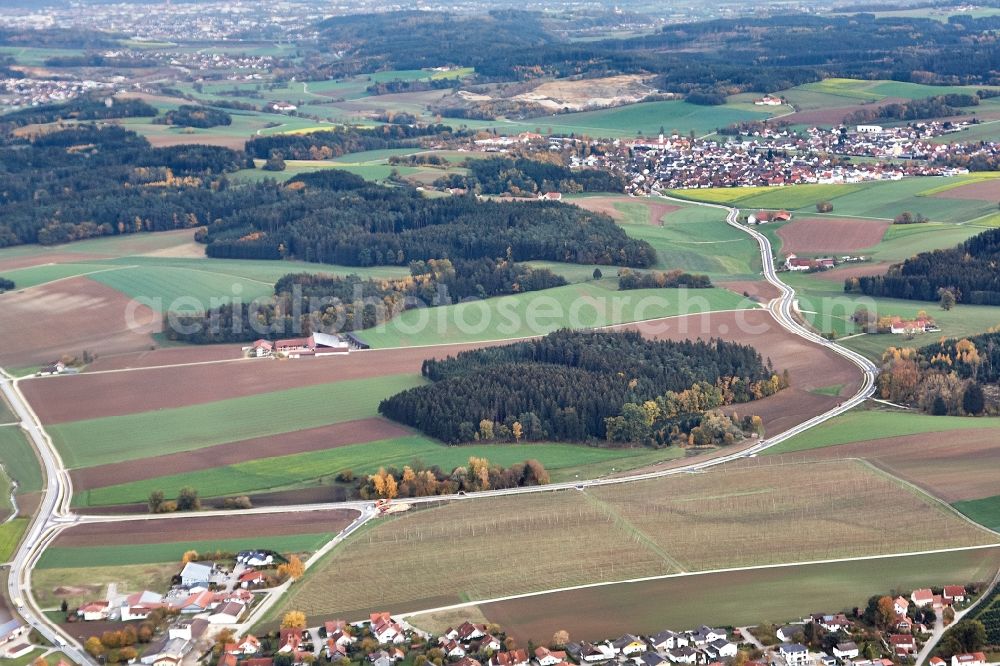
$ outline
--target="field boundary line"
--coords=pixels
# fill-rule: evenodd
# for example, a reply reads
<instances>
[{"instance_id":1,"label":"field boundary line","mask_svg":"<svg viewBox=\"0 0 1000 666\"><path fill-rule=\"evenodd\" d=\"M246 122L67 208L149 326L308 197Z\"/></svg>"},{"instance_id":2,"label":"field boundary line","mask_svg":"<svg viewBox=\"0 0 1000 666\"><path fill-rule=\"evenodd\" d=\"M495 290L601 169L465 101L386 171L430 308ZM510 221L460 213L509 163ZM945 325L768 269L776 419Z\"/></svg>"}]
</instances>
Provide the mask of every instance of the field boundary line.
<instances>
[{"instance_id":1,"label":"field boundary line","mask_svg":"<svg viewBox=\"0 0 1000 666\"><path fill-rule=\"evenodd\" d=\"M468 602L404 613L394 614L394 617L407 618L425 614L458 610L469 607L515 600L563 592L624 584L648 582L675 578L771 569L787 567L795 567L897 558L971 551L1000 549L1000 541L993 544L957 547L919 551L818 560L715 569L666 574L613 581L604 581L579 585Z\"/></svg>"},{"instance_id":2,"label":"field boundary line","mask_svg":"<svg viewBox=\"0 0 1000 666\"><path fill-rule=\"evenodd\" d=\"M76 278L85 277L101 273L116 271L132 268L137 268L137 265L130 265L128 266L112 266L83 273L63 277L33 285L13 290L8 293L16 293L54 284L59 282ZM27 268L35 268L39 266L45 266L46 264L38 265Z\"/></svg>"},{"instance_id":3,"label":"field boundary line","mask_svg":"<svg viewBox=\"0 0 1000 666\"><path fill-rule=\"evenodd\" d=\"M607 502L587 492L583 492L585 499L611 519L614 526L626 534L634 537L637 541L656 554L667 564L681 573L688 571L687 567L673 557L665 550L653 541L642 529L635 525Z\"/></svg>"},{"instance_id":4,"label":"field boundary line","mask_svg":"<svg viewBox=\"0 0 1000 666\"><path fill-rule=\"evenodd\" d=\"M961 512L950 504L932 494L914 483L902 478L864 458L852 458L879 475L898 484L920 498L925 500L933 507L945 514L960 518L965 522L995 537L1000 537L1000 532L992 529L975 521Z\"/></svg>"}]
</instances>

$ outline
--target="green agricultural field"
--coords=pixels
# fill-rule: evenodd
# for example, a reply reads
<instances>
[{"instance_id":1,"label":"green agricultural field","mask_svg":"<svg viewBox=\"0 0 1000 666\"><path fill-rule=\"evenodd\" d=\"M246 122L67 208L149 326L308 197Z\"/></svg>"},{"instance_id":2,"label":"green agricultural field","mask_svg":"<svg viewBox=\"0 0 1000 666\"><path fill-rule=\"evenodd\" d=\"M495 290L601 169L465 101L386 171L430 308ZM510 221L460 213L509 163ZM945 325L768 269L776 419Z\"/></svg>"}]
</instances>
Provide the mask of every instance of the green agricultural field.
<instances>
[{"instance_id":1,"label":"green agricultural field","mask_svg":"<svg viewBox=\"0 0 1000 666\"><path fill-rule=\"evenodd\" d=\"M594 488L489 499L488 512L476 511L474 497L388 519L349 539L310 571L306 585L297 585L272 613L273 618L292 608L314 615L361 617L374 608L405 612L512 594L535 592L597 582L730 567L882 554L910 550L990 543L992 536L947 512L930 510L934 501L859 462L831 461L791 465L760 459L699 474ZM795 533L796 539L770 539L766 548L760 547L760 534ZM364 579L346 579L331 572L360 569L370 572ZM843 521L843 515L865 515L864 521ZM567 543L586 543L587 548L567 548ZM402 578L409 582L402 587L388 582ZM828 538L833 529L839 538Z\"/></svg>"},{"instance_id":2,"label":"green agricultural field","mask_svg":"<svg viewBox=\"0 0 1000 666\"><path fill-rule=\"evenodd\" d=\"M933 416L909 412L861 411L851 411L802 433L766 450L765 455L774 455L850 443L870 439L874 436L899 436L970 429L995 428L1000 432L1000 418L973 418L953 416Z\"/></svg>"},{"instance_id":3,"label":"green agricultural field","mask_svg":"<svg viewBox=\"0 0 1000 666\"><path fill-rule=\"evenodd\" d=\"M1000 531L1000 495L996 495L991 497L975 500L955 502L953 506L973 520L995 531Z\"/></svg>"},{"instance_id":4,"label":"green agricultural field","mask_svg":"<svg viewBox=\"0 0 1000 666\"><path fill-rule=\"evenodd\" d=\"M689 206L667 214L662 221L662 226L650 224L628 226L628 235L648 241L657 250L657 260L655 268L662 270L680 269L689 272L708 275L714 279L758 279L761 268L760 256L756 243L745 233L725 223L725 215L720 211L703 207Z\"/></svg>"},{"instance_id":5,"label":"green agricultural field","mask_svg":"<svg viewBox=\"0 0 1000 666\"><path fill-rule=\"evenodd\" d=\"M445 124L493 127L499 132L509 134L538 130L560 134L584 134L595 137L630 137L639 134L656 136L662 127L667 132L678 132L684 135L693 130L698 136L738 122L763 119L771 116L770 112L746 110L743 105L701 106L677 100L672 101L644 102L610 109L559 114L516 121L474 123L463 119L444 119Z\"/></svg>"},{"instance_id":6,"label":"green agricultural field","mask_svg":"<svg viewBox=\"0 0 1000 666\"><path fill-rule=\"evenodd\" d=\"M974 94L983 86L934 86L905 82L882 80L867 80L833 78L802 85L778 93L797 105L800 100L804 102L803 108L824 108L816 106L809 106L810 97L799 98L801 93L815 93L833 98L840 98L839 104L831 104L827 106L842 106L877 101L887 98L920 99L948 94Z\"/></svg>"},{"instance_id":7,"label":"green agricultural field","mask_svg":"<svg viewBox=\"0 0 1000 666\"><path fill-rule=\"evenodd\" d=\"M685 450L674 447L663 450L639 449L610 449L568 444L540 443L513 445L494 444L449 446L420 435L343 446L327 450L268 458L200 471L99 488L83 492L75 498L80 504L93 506L145 502L152 490L162 490L169 494L187 485L207 490L206 497L239 495L274 490L322 485L342 470L351 469L358 475L372 474L382 467L395 467L399 469L415 460L447 470L466 464L470 456L484 457L505 467L531 458L539 460L549 471L554 481L590 478L683 456Z\"/></svg>"},{"instance_id":8,"label":"green agricultural field","mask_svg":"<svg viewBox=\"0 0 1000 666\"><path fill-rule=\"evenodd\" d=\"M68 468L87 467L203 448L218 444L375 416L379 401L389 395L421 384L425 381L417 375L392 375L378 378L344 381L231 399L185 407L52 425L48 429Z\"/></svg>"},{"instance_id":9,"label":"green agricultural field","mask_svg":"<svg viewBox=\"0 0 1000 666\"><path fill-rule=\"evenodd\" d=\"M63 279L79 276L96 276L103 272L118 270L116 266L100 263L60 263L35 266L4 272L2 276L15 282L17 289L23 289Z\"/></svg>"},{"instance_id":10,"label":"green agricultural field","mask_svg":"<svg viewBox=\"0 0 1000 666\"><path fill-rule=\"evenodd\" d=\"M36 565L37 569L99 567L180 562L185 551L192 550L206 554L215 552L232 553L248 548L268 549L283 553L303 553L317 550L334 536L330 532L281 536L257 536L199 541L184 541L163 543L98 546L51 547L46 549Z\"/></svg>"},{"instance_id":11,"label":"green agricultural field","mask_svg":"<svg viewBox=\"0 0 1000 666\"><path fill-rule=\"evenodd\" d=\"M81 56L85 52L81 49L75 49L48 47L43 48L12 46L2 46L0 49L0 55L8 55L12 56L17 64L33 67L43 67L46 60L56 57L68 57Z\"/></svg>"},{"instance_id":12,"label":"green agricultural field","mask_svg":"<svg viewBox=\"0 0 1000 666\"><path fill-rule=\"evenodd\" d=\"M17 518L7 522L0 524L0 562L6 562L12 557L17 546L24 532L28 528L29 518Z\"/></svg>"},{"instance_id":13,"label":"green agricultural field","mask_svg":"<svg viewBox=\"0 0 1000 666\"><path fill-rule=\"evenodd\" d=\"M483 341L543 335L563 327L579 328L603 326L671 316L721 310L754 308L755 304L729 291L717 288L693 290L677 289L650 289L618 292L616 278L605 278L601 280L563 286L543 291L519 294L434 308L410 309L386 324L359 332L358 336L375 348L428 345Z\"/></svg>"},{"instance_id":14,"label":"green agricultural field","mask_svg":"<svg viewBox=\"0 0 1000 666\"><path fill-rule=\"evenodd\" d=\"M214 299L230 298L236 293L244 302L273 295L273 283L242 278L229 274L210 271L190 265L186 267L174 267L147 265L140 266L125 266L117 270L94 274L91 278L151 306L155 311L181 310L190 311L196 307L200 311L206 310Z\"/></svg>"},{"instance_id":15,"label":"green agricultural field","mask_svg":"<svg viewBox=\"0 0 1000 666\"><path fill-rule=\"evenodd\" d=\"M487 619L500 625L521 644L546 642L557 630L566 629L574 640L597 640L627 632L649 635L665 627L736 626L794 621L819 609L831 612L863 606L871 595L958 582L984 582L990 580L1000 564L1000 549L992 549L822 564L676 577L651 581L616 584L481 605L467 610L484 614ZM421 615L409 619L421 627Z\"/></svg>"},{"instance_id":16,"label":"green agricultural field","mask_svg":"<svg viewBox=\"0 0 1000 666\"><path fill-rule=\"evenodd\" d=\"M20 428L13 426L0 427L0 461L9 475L19 483L19 493L39 492L42 488L42 472L33 448Z\"/></svg>"}]
</instances>

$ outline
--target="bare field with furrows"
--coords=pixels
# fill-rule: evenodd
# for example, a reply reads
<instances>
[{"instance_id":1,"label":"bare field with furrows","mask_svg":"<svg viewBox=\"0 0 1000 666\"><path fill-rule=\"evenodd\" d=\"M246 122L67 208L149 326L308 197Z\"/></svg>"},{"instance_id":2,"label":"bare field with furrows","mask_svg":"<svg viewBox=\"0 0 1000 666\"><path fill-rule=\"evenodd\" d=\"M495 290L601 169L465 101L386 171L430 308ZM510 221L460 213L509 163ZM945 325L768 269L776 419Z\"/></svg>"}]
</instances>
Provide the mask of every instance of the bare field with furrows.
<instances>
[{"instance_id":1,"label":"bare field with furrows","mask_svg":"<svg viewBox=\"0 0 1000 666\"><path fill-rule=\"evenodd\" d=\"M857 460L791 464L758 459L720 470L612 486L490 499L488 504L471 498L416 512L373 526L338 550L309 574L308 584L298 586L282 606L315 615L338 615L354 620L375 609L403 612L591 583L712 569L914 551L994 542L989 535L893 479ZM336 576L334 571L367 571L363 577Z\"/></svg>"}]
</instances>

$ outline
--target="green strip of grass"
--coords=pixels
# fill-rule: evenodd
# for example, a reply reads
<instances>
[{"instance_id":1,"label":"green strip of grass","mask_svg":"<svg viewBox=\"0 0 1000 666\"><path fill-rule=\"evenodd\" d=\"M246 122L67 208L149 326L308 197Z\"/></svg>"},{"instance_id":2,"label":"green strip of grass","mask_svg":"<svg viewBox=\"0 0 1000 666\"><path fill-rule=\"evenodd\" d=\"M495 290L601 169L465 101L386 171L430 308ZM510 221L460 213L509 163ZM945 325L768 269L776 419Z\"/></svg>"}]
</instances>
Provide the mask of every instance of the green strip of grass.
<instances>
[{"instance_id":1,"label":"green strip of grass","mask_svg":"<svg viewBox=\"0 0 1000 666\"><path fill-rule=\"evenodd\" d=\"M51 426L49 431L68 468L86 467L202 448L218 444L375 416L379 402L387 396L425 383L420 376L407 374L338 382L255 395L184 407L73 422Z\"/></svg>"},{"instance_id":2,"label":"green strip of grass","mask_svg":"<svg viewBox=\"0 0 1000 666\"><path fill-rule=\"evenodd\" d=\"M767 455L786 453L887 437L956 430L993 428L1000 429L1000 419L939 416L934 416L905 412L852 411L794 437L765 451Z\"/></svg>"},{"instance_id":3,"label":"green strip of grass","mask_svg":"<svg viewBox=\"0 0 1000 666\"><path fill-rule=\"evenodd\" d=\"M39 463L32 447L21 429L15 426L0 427L0 461L10 477L17 481L19 485L18 489L20 493L36 492L42 489L42 473Z\"/></svg>"},{"instance_id":4,"label":"green strip of grass","mask_svg":"<svg viewBox=\"0 0 1000 666\"><path fill-rule=\"evenodd\" d=\"M6 562L11 558L24 532L28 528L29 519L25 518L18 518L0 525L0 562Z\"/></svg>"},{"instance_id":5,"label":"green strip of grass","mask_svg":"<svg viewBox=\"0 0 1000 666\"><path fill-rule=\"evenodd\" d=\"M187 541L163 543L74 547L55 547L47 549L39 560L36 569L92 567L178 562L178 567L184 552L194 550L206 557L217 551L230 553L249 548L273 550L282 553L302 553L315 551L332 538L330 532L284 536L252 537L198 541Z\"/></svg>"},{"instance_id":6,"label":"green strip of grass","mask_svg":"<svg viewBox=\"0 0 1000 666\"><path fill-rule=\"evenodd\" d=\"M196 487L206 497L226 496L319 484L348 468L360 475L373 473L381 467L401 467L416 461L447 470L466 464L470 456L482 457L505 467L529 459L538 459L556 480L571 479L582 474L584 478L682 456L685 450L676 447L655 451L648 449L609 449L557 443L537 443L514 445L491 444L460 446L447 446L426 437L416 435L346 446L327 450L267 458L190 473L174 475L89 490L77 497L78 503L94 506L144 502L153 490L162 490L169 496L184 486Z\"/></svg>"},{"instance_id":7,"label":"green strip of grass","mask_svg":"<svg viewBox=\"0 0 1000 666\"><path fill-rule=\"evenodd\" d=\"M996 531L1000 531L1000 495L974 500L956 502L953 506L965 515L988 528Z\"/></svg>"}]
</instances>

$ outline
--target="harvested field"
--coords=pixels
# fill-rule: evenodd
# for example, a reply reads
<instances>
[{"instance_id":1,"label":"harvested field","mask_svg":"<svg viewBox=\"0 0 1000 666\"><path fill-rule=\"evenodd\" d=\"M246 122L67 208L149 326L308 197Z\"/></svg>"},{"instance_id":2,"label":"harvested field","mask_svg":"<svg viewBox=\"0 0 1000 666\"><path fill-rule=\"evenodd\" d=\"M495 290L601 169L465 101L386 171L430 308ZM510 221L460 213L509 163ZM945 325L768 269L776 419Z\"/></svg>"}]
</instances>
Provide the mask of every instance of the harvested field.
<instances>
[{"instance_id":1,"label":"harvested field","mask_svg":"<svg viewBox=\"0 0 1000 666\"><path fill-rule=\"evenodd\" d=\"M981 180L957 187L945 190L932 195L935 198L962 200L987 201L993 202L1000 199L1000 178L991 178Z\"/></svg>"},{"instance_id":2,"label":"harvested field","mask_svg":"<svg viewBox=\"0 0 1000 666\"><path fill-rule=\"evenodd\" d=\"M373 350L337 356L288 360L260 359L194 366L154 367L122 373L90 374L26 381L21 386L43 423L58 423L186 406L321 384L407 373L419 374L423 360L484 346L483 342L435 347ZM196 358L217 353L217 348L187 348L192 350ZM179 363L181 354L170 349L171 359Z\"/></svg>"},{"instance_id":3,"label":"harvested field","mask_svg":"<svg viewBox=\"0 0 1000 666\"><path fill-rule=\"evenodd\" d=\"M16 270L40 265L90 261L113 258L109 255L93 253L65 252L48 252L43 254L30 254L19 256L9 256L0 258L0 272Z\"/></svg>"},{"instance_id":4,"label":"harvested field","mask_svg":"<svg viewBox=\"0 0 1000 666\"><path fill-rule=\"evenodd\" d=\"M122 478L131 482L213 468L257 459L311 451L325 450L351 444L363 443L411 435L411 430L382 418L370 418L228 443L196 450L86 468L73 469L70 474L75 492L119 483Z\"/></svg>"},{"instance_id":5,"label":"harvested field","mask_svg":"<svg viewBox=\"0 0 1000 666\"><path fill-rule=\"evenodd\" d=\"M790 115L782 117L782 121L794 125L823 126L833 126L842 124L846 117L858 111L863 110L867 111L887 105L907 101L899 98L887 98L872 103L851 105L840 107L799 111Z\"/></svg>"},{"instance_id":6,"label":"harvested field","mask_svg":"<svg viewBox=\"0 0 1000 666\"><path fill-rule=\"evenodd\" d=\"M800 618L821 608L831 612L863 605L873 593L942 585L950 582L988 582L1000 564L1000 548L952 553L886 558L848 562L784 567L687 576L650 581L617 584L548 594L481 605L469 609L471 614L481 614L502 626L521 646L531 640L543 644L558 630L567 630L573 640L599 640L629 632L648 635L668 627L680 630L706 624L713 626L739 626L764 622L781 623ZM409 620L420 625L420 615Z\"/></svg>"},{"instance_id":7,"label":"harvested field","mask_svg":"<svg viewBox=\"0 0 1000 666\"><path fill-rule=\"evenodd\" d=\"M253 138L253 134L245 136L206 133L200 134L187 134L179 132L157 131L151 131L142 133L153 147L169 147L194 144L223 147L235 150L242 150L249 139Z\"/></svg>"},{"instance_id":8,"label":"harvested field","mask_svg":"<svg viewBox=\"0 0 1000 666\"><path fill-rule=\"evenodd\" d=\"M64 530L52 544L53 548L104 546L125 541L130 545L169 543L181 541L206 541L218 538L220 534L220 518L198 516L158 520L140 520L121 522L84 524ZM338 533L358 516L358 511L345 509L276 514L234 514L223 519L225 527L224 532L226 538L233 538L285 536L319 532Z\"/></svg>"},{"instance_id":9,"label":"harvested field","mask_svg":"<svg viewBox=\"0 0 1000 666\"><path fill-rule=\"evenodd\" d=\"M853 252L871 248L882 241L889 223L884 221L844 218L798 218L778 229L777 234L782 242L782 250L783 254L796 253L810 254L832 252Z\"/></svg>"},{"instance_id":10,"label":"harvested field","mask_svg":"<svg viewBox=\"0 0 1000 666\"><path fill-rule=\"evenodd\" d=\"M84 277L76 277L22 291L0 295L0 306L5 314L0 320L0 338L6 342L0 350L0 365L12 367L39 365L56 361L63 354L80 355L83 349L95 353L134 351L149 347L154 343L150 334L160 326L160 320L148 307L135 307L133 328L126 319L131 300L122 293ZM69 403L61 403L54 408L65 408Z\"/></svg>"},{"instance_id":11,"label":"harvested field","mask_svg":"<svg viewBox=\"0 0 1000 666\"><path fill-rule=\"evenodd\" d=\"M637 205L647 208L648 212L648 223L654 226L663 226L663 217L670 213L680 209L680 206L663 203L649 198L628 197L624 196L604 196L584 197L571 199L566 203L571 203L590 211L607 214L618 222L625 221L626 215L616 204Z\"/></svg>"},{"instance_id":12,"label":"harvested field","mask_svg":"<svg viewBox=\"0 0 1000 666\"><path fill-rule=\"evenodd\" d=\"M680 318L651 321L626 326L651 337L675 340L715 337L754 346L765 360L770 359L778 371L788 369L791 387L762 400L734 406L735 410L741 414L751 413L763 417L767 436L775 435L835 406L843 399L838 397L813 394L813 390L837 384L844 384L841 396L853 395L857 389L860 376L854 365L829 350L821 349L781 328L765 310L709 313Z\"/></svg>"},{"instance_id":13,"label":"harvested field","mask_svg":"<svg viewBox=\"0 0 1000 666\"><path fill-rule=\"evenodd\" d=\"M777 464L771 459L756 459L705 473L597 488L491 499L481 507L471 498L389 519L355 537L316 567L309 584L297 586L281 605L315 615L333 615L356 619L377 608L397 613L447 604L446 598L475 600L595 582L719 568L893 553L898 551L994 543L992 536L950 513L933 510L929 499L857 461L810 462L796 465ZM333 570L358 570L363 567L371 575L355 581L330 575ZM401 578L410 582L404 586L391 584Z\"/></svg>"},{"instance_id":14,"label":"harvested field","mask_svg":"<svg viewBox=\"0 0 1000 666\"><path fill-rule=\"evenodd\" d=\"M243 358L243 353L240 345L185 345L178 347L167 347L128 353L115 354L99 357L87 367L87 372L143 368L177 364L198 363L209 361L228 361Z\"/></svg>"},{"instance_id":15,"label":"harvested field","mask_svg":"<svg viewBox=\"0 0 1000 666\"><path fill-rule=\"evenodd\" d=\"M861 262L863 263L852 264L826 271L816 273L814 277L824 280L841 283L845 280L855 277L859 277L879 275L884 275L893 264L893 262L881 262L873 263Z\"/></svg>"},{"instance_id":16,"label":"harvested field","mask_svg":"<svg viewBox=\"0 0 1000 666\"><path fill-rule=\"evenodd\" d=\"M931 494L949 503L986 497L996 494L998 486L997 470L1000 470L1000 439L996 430L982 429L918 434L875 439L781 455L786 460L821 460L853 457L865 459L899 477L916 484Z\"/></svg>"},{"instance_id":17,"label":"harvested field","mask_svg":"<svg viewBox=\"0 0 1000 666\"><path fill-rule=\"evenodd\" d=\"M757 302L765 303L780 296L780 291L770 283L763 280L755 281L735 281L719 282L715 284L741 295L747 294L752 299Z\"/></svg>"}]
</instances>

